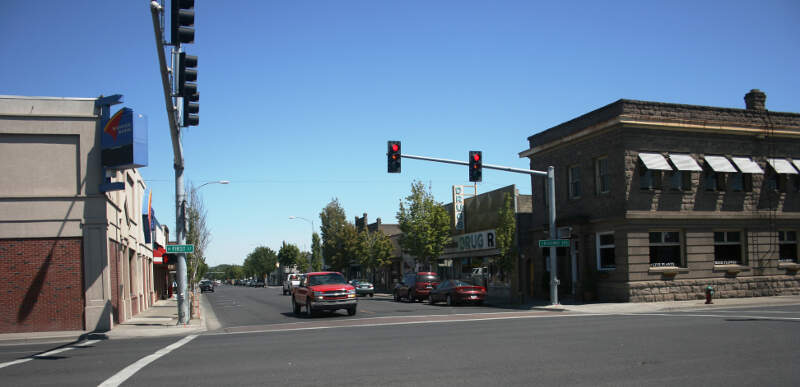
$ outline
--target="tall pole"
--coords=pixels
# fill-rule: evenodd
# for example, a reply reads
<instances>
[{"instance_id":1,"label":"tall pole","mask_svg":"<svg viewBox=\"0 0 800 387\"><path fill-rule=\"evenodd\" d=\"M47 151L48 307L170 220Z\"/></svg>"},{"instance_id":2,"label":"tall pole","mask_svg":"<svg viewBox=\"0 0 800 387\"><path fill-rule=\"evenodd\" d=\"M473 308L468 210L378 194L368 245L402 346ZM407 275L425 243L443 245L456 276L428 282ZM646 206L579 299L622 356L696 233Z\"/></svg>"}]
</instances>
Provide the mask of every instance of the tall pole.
<instances>
[{"instance_id":1,"label":"tall pole","mask_svg":"<svg viewBox=\"0 0 800 387\"><path fill-rule=\"evenodd\" d=\"M555 175L553 166L549 166L547 172L547 178L548 200L549 210L548 212L550 239L553 240L557 239L556 220L555 192L554 175ZM550 291L551 305L558 305L558 287L559 281L557 277L557 268L556 247L550 247Z\"/></svg>"},{"instance_id":2,"label":"tall pole","mask_svg":"<svg viewBox=\"0 0 800 387\"><path fill-rule=\"evenodd\" d=\"M151 1L151 8L155 37L166 107L170 129L170 133L173 147L175 176L176 208L176 243L185 245L185 196L183 183L184 161L182 155L182 145L180 141L180 128L178 124L177 107L173 104L172 91L174 86L169 83L169 70L166 62L163 35L159 15L162 10L162 6L155 1ZM177 294L178 312L178 324L189 324L189 306L186 302L187 282L185 253L180 253L176 255L178 259L177 274L178 290ZM172 49L172 64L175 69L176 50Z\"/></svg>"}]
</instances>

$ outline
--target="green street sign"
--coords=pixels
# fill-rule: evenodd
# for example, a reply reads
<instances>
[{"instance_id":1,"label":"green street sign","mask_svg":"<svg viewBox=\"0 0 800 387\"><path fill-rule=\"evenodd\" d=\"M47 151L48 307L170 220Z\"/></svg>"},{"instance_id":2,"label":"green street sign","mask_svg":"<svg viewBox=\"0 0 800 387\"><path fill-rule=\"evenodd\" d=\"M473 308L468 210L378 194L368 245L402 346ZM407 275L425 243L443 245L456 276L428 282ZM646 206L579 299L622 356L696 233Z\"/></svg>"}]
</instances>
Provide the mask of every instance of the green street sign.
<instances>
[{"instance_id":1,"label":"green street sign","mask_svg":"<svg viewBox=\"0 0 800 387\"><path fill-rule=\"evenodd\" d=\"M194 245L167 245L166 248L166 252L169 253L193 253L194 251Z\"/></svg>"},{"instance_id":2,"label":"green street sign","mask_svg":"<svg viewBox=\"0 0 800 387\"><path fill-rule=\"evenodd\" d=\"M569 247L570 240L566 239L553 239L551 240L539 240L538 244L540 248L549 247Z\"/></svg>"}]
</instances>

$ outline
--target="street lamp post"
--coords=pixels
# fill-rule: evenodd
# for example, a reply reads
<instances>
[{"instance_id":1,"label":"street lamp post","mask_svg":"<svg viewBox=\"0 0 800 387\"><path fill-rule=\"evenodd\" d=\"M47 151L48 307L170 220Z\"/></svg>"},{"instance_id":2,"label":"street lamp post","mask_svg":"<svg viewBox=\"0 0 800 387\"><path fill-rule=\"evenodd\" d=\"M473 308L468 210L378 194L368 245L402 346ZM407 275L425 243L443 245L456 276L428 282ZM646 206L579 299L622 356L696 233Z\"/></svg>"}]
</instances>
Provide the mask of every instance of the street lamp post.
<instances>
[{"instance_id":1,"label":"street lamp post","mask_svg":"<svg viewBox=\"0 0 800 387\"><path fill-rule=\"evenodd\" d=\"M189 324L189 305L186 300L188 285L187 276L186 253L177 253L177 259L178 295L177 293L179 324ZM179 203L176 222L176 240L177 244L182 245L186 243L186 199L182 184L182 173L180 179L176 179L176 195L179 199ZM195 192L202 187L211 184L229 184L228 180L220 180L205 183L194 189Z\"/></svg>"},{"instance_id":2,"label":"street lamp post","mask_svg":"<svg viewBox=\"0 0 800 387\"><path fill-rule=\"evenodd\" d=\"M313 220L310 220L302 217L294 216L289 216L289 219L300 219L310 223L312 231L312 242L310 246L310 248L312 256L313 256L313 234L315 230L314 224ZM312 266L312 258L313 257L309 256L309 268L313 267ZM323 259L323 267L324 265L324 257Z\"/></svg>"}]
</instances>

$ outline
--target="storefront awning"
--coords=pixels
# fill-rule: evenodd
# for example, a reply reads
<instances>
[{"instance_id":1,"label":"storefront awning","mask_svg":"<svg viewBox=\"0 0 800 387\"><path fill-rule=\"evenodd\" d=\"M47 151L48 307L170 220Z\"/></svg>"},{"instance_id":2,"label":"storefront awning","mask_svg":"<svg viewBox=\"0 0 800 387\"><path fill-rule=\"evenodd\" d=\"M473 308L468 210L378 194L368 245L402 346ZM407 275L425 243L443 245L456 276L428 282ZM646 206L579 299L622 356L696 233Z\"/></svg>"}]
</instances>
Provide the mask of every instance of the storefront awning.
<instances>
[{"instance_id":1,"label":"storefront awning","mask_svg":"<svg viewBox=\"0 0 800 387\"><path fill-rule=\"evenodd\" d=\"M692 156L685 154L669 154L669 157L673 164L678 170L683 171L702 171L702 169L695 160Z\"/></svg>"},{"instance_id":2,"label":"storefront awning","mask_svg":"<svg viewBox=\"0 0 800 387\"><path fill-rule=\"evenodd\" d=\"M793 159L792 161L795 167L799 172L800 170L800 159Z\"/></svg>"},{"instance_id":3,"label":"storefront awning","mask_svg":"<svg viewBox=\"0 0 800 387\"><path fill-rule=\"evenodd\" d=\"M787 159L778 159L768 158L767 160L770 165L777 173L782 174L798 174L798 173Z\"/></svg>"},{"instance_id":4,"label":"storefront awning","mask_svg":"<svg viewBox=\"0 0 800 387\"><path fill-rule=\"evenodd\" d=\"M704 156L705 160L714 172L729 173L734 173L738 172L726 157L722 156Z\"/></svg>"},{"instance_id":5,"label":"storefront awning","mask_svg":"<svg viewBox=\"0 0 800 387\"><path fill-rule=\"evenodd\" d=\"M652 170L660 170L669 171L673 170L669 165L666 160L661 154L653 153L639 153L639 158L644 164L647 169Z\"/></svg>"},{"instance_id":6,"label":"storefront awning","mask_svg":"<svg viewBox=\"0 0 800 387\"><path fill-rule=\"evenodd\" d=\"M732 161L733 161L742 173L757 174L763 174L764 172L759 165L748 157L732 157Z\"/></svg>"}]
</instances>

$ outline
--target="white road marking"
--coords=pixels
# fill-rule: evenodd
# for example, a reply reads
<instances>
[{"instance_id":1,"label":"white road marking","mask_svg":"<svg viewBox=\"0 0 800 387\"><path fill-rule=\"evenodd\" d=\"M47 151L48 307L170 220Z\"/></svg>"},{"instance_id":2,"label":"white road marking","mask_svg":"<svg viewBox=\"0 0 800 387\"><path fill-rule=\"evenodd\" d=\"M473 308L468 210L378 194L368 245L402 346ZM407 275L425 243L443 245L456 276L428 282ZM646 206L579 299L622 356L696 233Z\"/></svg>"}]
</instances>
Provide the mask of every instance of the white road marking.
<instances>
[{"instance_id":1,"label":"white road marking","mask_svg":"<svg viewBox=\"0 0 800 387\"><path fill-rule=\"evenodd\" d=\"M102 383L98 386L118 386L124 382L140 370L152 362L160 358L174 350L182 346L197 337L197 335L191 335L184 338L141 359L125 368Z\"/></svg>"},{"instance_id":2,"label":"white road marking","mask_svg":"<svg viewBox=\"0 0 800 387\"><path fill-rule=\"evenodd\" d=\"M710 314L692 314L682 313L678 314L668 313L628 313L623 315L636 316L660 316L683 317L708 317L713 318L736 319L744 319L767 320L777 320L796 321L800 320L800 317L791 317L769 316L736 315Z\"/></svg>"},{"instance_id":3,"label":"white road marking","mask_svg":"<svg viewBox=\"0 0 800 387\"><path fill-rule=\"evenodd\" d=\"M67 351L75 348L79 348L89 346L101 340L88 340L74 345L61 348L42 353L32 355L26 358L3 363L0 363L0 368L4 368L10 366L23 363L39 358L43 358Z\"/></svg>"}]
</instances>

